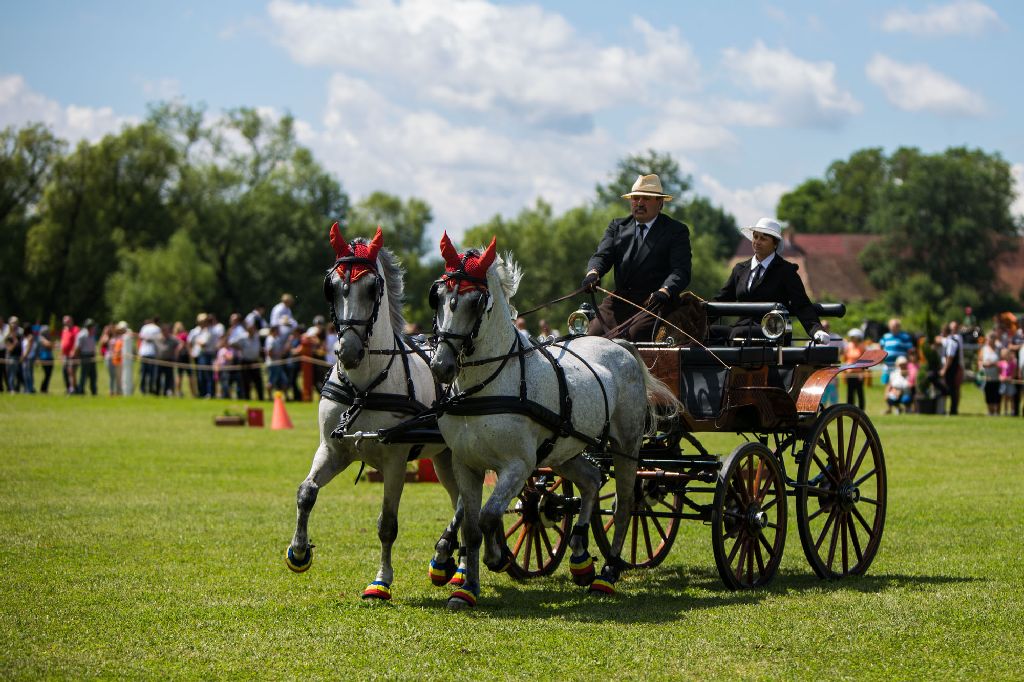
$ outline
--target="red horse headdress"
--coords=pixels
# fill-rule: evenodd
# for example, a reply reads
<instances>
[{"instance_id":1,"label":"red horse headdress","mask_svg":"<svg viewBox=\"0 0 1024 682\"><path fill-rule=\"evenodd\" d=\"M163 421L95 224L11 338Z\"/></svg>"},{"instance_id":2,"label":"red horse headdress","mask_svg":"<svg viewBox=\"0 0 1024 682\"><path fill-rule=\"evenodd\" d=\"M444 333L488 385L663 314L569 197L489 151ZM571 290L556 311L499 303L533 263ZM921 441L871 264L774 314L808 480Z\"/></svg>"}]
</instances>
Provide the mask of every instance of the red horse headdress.
<instances>
[{"instance_id":1,"label":"red horse headdress","mask_svg":"<svg viewBox=\"0 0 1024 682\"><path fill-rule=\"evenodd\" d=\"M445 269L446 273L442 278L446 283L449 289L453 289L458 281L460 293L481 287L486 285L486 273L496 257L496 237L492 237L492 241L481 255L458 253L445 231L440 242L440 250L445 262Z\"/></svg>"},{"instance_id":2,"label":"red horse headdress","mask_svg":"<svg viewBox=\"0 0 1024 682\"><path fill-rule=\"evenodd\" d=\"M345 277L346 271L351 267L351 276L350 281L356 281L367 272L374 271L378 253L383 245L382 227L378 226L377 231L370 243L358 243L351 245L344 239L340 232L339 225L336 221L332 226L330 232L330 241L338 259L352 257L366 259L375 265L370 266L363 263L341 264L337 267L337 271L340 276Z\"/></svg>"}]
</instances>

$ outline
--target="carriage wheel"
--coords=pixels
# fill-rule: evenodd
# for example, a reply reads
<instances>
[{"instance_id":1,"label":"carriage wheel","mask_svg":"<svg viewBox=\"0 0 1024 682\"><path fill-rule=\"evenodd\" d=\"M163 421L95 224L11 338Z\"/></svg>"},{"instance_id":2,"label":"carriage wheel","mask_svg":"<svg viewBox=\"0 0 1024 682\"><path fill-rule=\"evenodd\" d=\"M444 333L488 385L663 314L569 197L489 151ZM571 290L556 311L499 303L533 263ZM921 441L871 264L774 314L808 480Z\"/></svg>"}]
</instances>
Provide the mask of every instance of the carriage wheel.
<instances>
[{"instance_id":1,"label":"carriage wheel","mask_svg":"<svg viewBox=\"0 0 1024 682\"><path fill-rule=\"evenodd\" d=\"M678 532L680 519L676 517L645 516L651 512L679 514L684 506L681 494L666 490L663 485L655 481L637 478L634 492L633 512L630 519L620 556L628 568L650 568L661 564L670 551ZM615 486L612 478L601 491L591 524L596 544L606 561L611 555L611 543L614 533Z\"/></svg>"},{"instance_id":2,"label":"carriage wheel","mask_svg":"<svg viewBox=\"0 0 1024 682\"><path fill-rule=\"evenodd\" d=\"M566 551L573 521L572 505L573 487L571 482L559 476L534 476L530 477L518 497L513 499L505 515L514 519L504 532L504 538L514 560L507 571L513 578L524 579L547 575L555 571Z\"/></svg>"},{"instance_id":3,"label":"carriage wheel","mask_svg":"<svg viewBox=\"0 0 1024 682\"><path fill-rule=\"evenodd\" d=\"M785 542L787 522L786 485L782 470L771 450L756 441L740 445L723 461L715 494L711 518L713 551L719 573L725 585L732 590L749 589L766 585L774 578L782 558Z\"/></svg>"},{"instance_id":4,"label":"carriage wheel","mask_svg":"<svg viewBox=\"0 0 1024 682\"><path fill-rule=\"evenodd\" d=\"M818 416L812 435L805 443L798 471L796 491L798 528L805 554L814 572L821 578L832 579L864 573L870 565L879 547L884 526L887 490L886 471L882 448L877 433L865 413L853 405L841 404L830 407Z\"/></svg>"}]
</instances>

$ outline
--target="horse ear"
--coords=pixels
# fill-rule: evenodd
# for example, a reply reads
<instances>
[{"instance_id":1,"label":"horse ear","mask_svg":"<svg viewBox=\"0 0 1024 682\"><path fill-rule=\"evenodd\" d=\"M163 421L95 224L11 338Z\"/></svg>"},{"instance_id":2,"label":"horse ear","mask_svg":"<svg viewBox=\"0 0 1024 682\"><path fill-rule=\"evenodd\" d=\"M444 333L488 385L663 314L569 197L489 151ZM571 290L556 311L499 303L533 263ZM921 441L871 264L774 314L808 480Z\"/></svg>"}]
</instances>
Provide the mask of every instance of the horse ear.
<instances>
[{"instance_id":1,"label":"horse ear","mask_svg":"<svg viewBox=\"0 0 1024 682\"><path fill-rule=\"evenodd\" d=\"M335 222L332 226L330 232L330 242L338 258L339 258L351 255L351 250L348 244L344 239L340 232L339 223Z\"/></svg>"},{"instance_id":2,"label":"horse ear","mask_svg":"<svg viewBox=\"0 0 1024 682\"><path fill-rule=\"evenodd\" d=\"M381 226L378 225L376 233L369 245L369 249L368 258L371 260L376 261L377 256L384 242Z\"/></svg>"},{"instance_id":3,"label":"horse ear","mask_svg":"<svg viewBox=\"0 0 1024 682\"><path fill-rule=\"evenodd\" d=\"M461 260L457 251L444 230L440 243L440 250L446 265L453 268L457 268L461 264Z\"/></svg>"},{"instance_id":4,"label":"horse ear","mask_svg":"<svg viewBox=\"0 0 1024 682\"><path fill-rule=\"evenodd\" d=\"M487 271L494 260L496 255L496 236L492 236L492 240L480 258L479 263L479 267L485 272Z\"/></svg>"}]
</instances>

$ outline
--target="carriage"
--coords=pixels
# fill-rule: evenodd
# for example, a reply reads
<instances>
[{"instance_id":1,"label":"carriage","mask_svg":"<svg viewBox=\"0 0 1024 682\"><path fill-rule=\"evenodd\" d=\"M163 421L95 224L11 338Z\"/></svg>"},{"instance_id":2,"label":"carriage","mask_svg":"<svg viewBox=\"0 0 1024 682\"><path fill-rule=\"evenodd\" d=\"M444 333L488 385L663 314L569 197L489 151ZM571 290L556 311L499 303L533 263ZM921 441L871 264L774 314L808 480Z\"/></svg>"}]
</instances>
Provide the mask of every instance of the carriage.
<instances>
[{"instance_id":1,"label":"carriage","mask_svg":"<svg viewBox=\"0 0 1024 682\"><path fill-rule=\"evenodd\" d=\"M593 591L611 593L622 569L657 566L668 555L683 519L699 520L711 527L714 558L723 583L733 590L767 585L778 571L785 545L790 495L795 496L796 523L805 555L817 576L834 579L866 572L877 552L884 527L887 489L885 463L878 434L862 410L846 404L820 409L824 389L841 371L866 369L882 361L884 351L869 351L853 364L840 366L835 346L793 345L787 311L780 304L686 302L699 326L691 333L667 320L657 343L633 345L584 336L586 310L570 315L571 336L539 342L514 329L512 299L523 274L517 263L497 257L494 239L486 250L458 253L445 234L440 245L447 269L429 293L435 316L432 357L401 333L401 274L379 231L372 241L345 242L335 224L330 237L338 257L325 276L324 289L339 336L339 366L324 388L320 411L321 442L309 475L298 489L296 531L284 559L291 570L303 573L313 559L306 524L319 489L355 459L384 469L385 491L378 531L382 549L380 570L363 598L390 599L391 559L405 457L429 448L456 513L436 546L429 573L434 584L457 584L447 606L456 609L475 606L480 586L480 548L487 567L522 579L552 573L569 550L573 580ZM708 318L732 316L761 317L761 326L727 346L704 346ZM735 433L744 440L727 455L713 454L701 443L700 434ZM498 472L493 492L482 505L483 470ZM605 561L599 577L587 548L591 534ZM842 304L817 305L820 316L842 317ZM458 569L454 560L460 528L464 545ZM673 329L693 343L676 344Z\"/></svg>"},{"instance_id":2,"label":"carriage","mask_svg":"<svg viewBox=\"0 0 1024 682\"><path fill-rule=\"evenodd\" d=\"M752 316L763 319L763 337L728 346L679 345L670 337L659 343L639 344L639 352L652 374L672 388L685 408L667 429L643 440L623 558L627 568L647 568L659 565L669 554L683 520L699 520L711 528L714 559L723 583L730 589L750 589L767 585L778 571L785 546L789 497L794 497L797 526L804 553L815 574L827 580L865 573L877 552L884 528L887 486L885 463L879 436L865 412L847 403L820 409L823 390L841 371L869 369L884 359L885 351L869 350L855 363L840 366L837 346L793 345L785 307L775 303L705 303L701 304L707 317ZM529 578L551 574L562 562L580 502L570 481L541 465L506 511L505 541L514 560L507 570L514 578ZM591 528L598 548L607 556L614 525L614 490L601 490L600 505L591 518ZM438 442L441 436L429 418L407 423L378 435L386 442ZM742 442L726 455L710 453L700 442L701 433L736 433ZM611 457L586 450L582 455L598 465L608 481L616 476ZM821 317L842 317L846 310L842 304L816 304Z\"/></svg>"}]
</instances>

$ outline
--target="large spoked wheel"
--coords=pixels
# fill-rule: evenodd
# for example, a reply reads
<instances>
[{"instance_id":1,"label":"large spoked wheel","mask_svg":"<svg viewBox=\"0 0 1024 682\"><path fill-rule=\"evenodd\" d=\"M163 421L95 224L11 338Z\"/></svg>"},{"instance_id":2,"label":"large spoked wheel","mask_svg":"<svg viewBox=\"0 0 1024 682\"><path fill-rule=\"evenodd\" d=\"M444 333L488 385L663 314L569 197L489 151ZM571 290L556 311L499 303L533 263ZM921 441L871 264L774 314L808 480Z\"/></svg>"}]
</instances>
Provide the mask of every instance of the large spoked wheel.
<instances>
[{"instance_id":1,"label":"large spoked wheel","mask_svg":"<svg viewBox=\"0 0 1024 682\"><path fill-rule=\"evenodd\" d=\"M504 533L505 541L514 559L507 571L513 578L524 579L547 575L556 570L566 551L574 516L573 484L560 476L548 475L530 477L518 497L513 500L505 515L515 519Z\"/></svg>"},{"instance_id":2,"label":"large spoked wheel","mask_svg":"<svg viewBox=\"0 0 1024 682\"><path fill-rule=\"evenodd\" d=\"M662 563L671 549L679 529L680 520L678 516L683 506L683 500L680 494L667 490L664 485L654 480L637 478L635 486L633 508L623 545L621 558L629 568L652 568ZM615 483L611 479L601 491L591 524L596 544L603 557L607 560L611 555L611 543L614 536Z\"/></svg>"},{"instance_id":3,"label":"large spoked wheel","mask_svg":"<svg viewBox=\"0 0 1024 682\"><path fill-rule=\"evenodd\" d=\"M833 579L862 574L869 568L881 541L885 519L887 488L886 471L882 448L877 433L865 413L853 405L839 404L827 409L817 418L812 434L805 442L798 471L796 491L798 528L805 554L814 572L821 578Z\"/></svg>"},{"instance_id":4,"label":"large spoked wheel","mask_svg":"<svg viewBox=\"0 0 1024 682\"><path fill-rule=\"evenodd\" d=\"M782 469L771 450L758 442L744 443L725 459L719 473L711 517L713 553L720 576L727 587L734 590L760 587L768 584L777 573L784 550L787 522L786 484Z\"/></svg>"}]
</instances>

